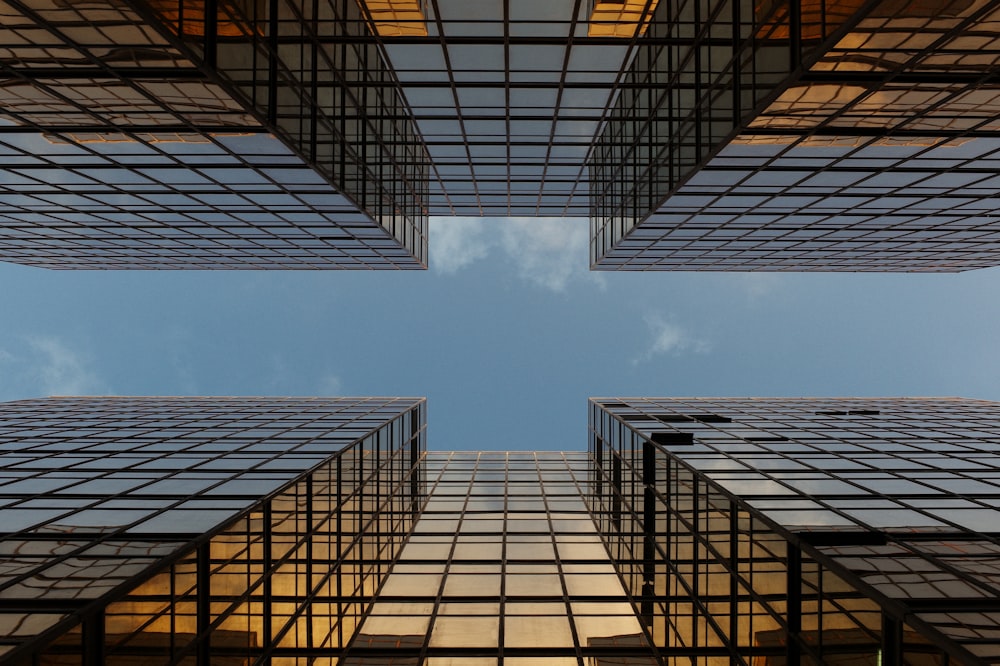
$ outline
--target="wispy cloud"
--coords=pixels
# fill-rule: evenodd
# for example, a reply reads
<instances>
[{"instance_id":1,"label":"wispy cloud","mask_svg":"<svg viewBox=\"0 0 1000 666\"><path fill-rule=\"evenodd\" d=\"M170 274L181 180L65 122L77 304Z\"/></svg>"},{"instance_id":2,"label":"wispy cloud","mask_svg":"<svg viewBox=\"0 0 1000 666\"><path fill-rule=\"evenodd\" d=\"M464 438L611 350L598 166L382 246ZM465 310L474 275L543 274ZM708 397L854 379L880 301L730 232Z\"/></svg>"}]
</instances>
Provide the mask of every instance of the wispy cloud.
<instances>
[{"instance_id":1,"label":"wispy cloud","mask_svg":"<svg viewBox=\"0 0 1000 666\"><path fill-rule=\"evenodd\" d=\"M781 274L772 272L750 272L737 276L746 292L747 296L750 301L756 301L772 295L782 287L783 276Z\"/></svg>"},{"instance_id":2,"label":"wispy cloud","mask_svg":"<svg viewBox=\"0 0 1000 666\"><path fill-rule=\"evenodd\" d=\"M5 400L49 395L74 395L105 394L110 392L106 384L92 367L89 356L54 336L32 336L23 339L5 349L0 349L0 374L3 378L0 388L0 394Z\"/></svg>"},{"instance_id":3,"label":"wispy cloud","mask_svg":"<svg viewBox=\"0 0 1000 666\"><path fill-rule=\"evenodd\" d=\"M343 395L343 384L338 376L331 374L326 374L319 379L318 386L317 395L324 396L339 396Z\"/></svg>"},{"instance_id":4,"label":"wispy cloud","mask_svg":"<svg viewBox=\"0 0 1000 666\"><path fill-rule=\"evenodd\" d=\"M89 360L86 356L71 348L58 338L45 336L29 338L29 346L38 353L40 362L36 362L34 373L43 393L51 395L81 395L107 392L106 388L95 372L89 367Z\"/></svg>"},{"instance_id":5,"label":"wispy cloud","mask_svg":"<svg viewBox=\"0 0 1000 666\"><path fill-rule=\"evenodd\" d=\"M519 276L528 281L556 292L564 291L571 280L585 280L604 286L604 275L589 272L589 222L584 220L513 218L502 222L502 246L517 268Z\"/></svg>"},{"instance_id":6,"label":"wispy cloud","mask_svg":"<svg viewBox=\"0 0 1000 666\"><path fill-rule=\"evenodd\" d=\"M432 218L431 223L430 238L431 268L440 273L451 274L475 262L486 258L489 254L492 241L487 232L489 222L478 218Z\"/></svg>"},{"instance_id":7,"label":"wispy cloud","mask_svg":"<svg viewBox=\"0 0 1000 666\"><path fill-rule=\"evenodd\" d=\"M588 221L583 219L539 218L514 218L492 219L468 218L433 218L431 232L431 268L439 273L450 274L487 258L495 251L499 251L505 260L512 264L519 278L535 285L554 292L563 292L572 281L588 281L603 287L605 283L603 274L589 272L589 246Z\"/></svg>"},{"instance_id":8,"label":"wispy cloud","mask_svg":"<svg viewBox=\"0 0 1000 666\"><path fill-rule=\"evenodd\" d=\"M684 354L704 354L710 352L711 346L708 341L691 333L688 329L680 325L668 318L658 314L650 314L643 317L650 333L649 343L642 353L633 360L633 364L650 360L655 357L667 355L678 356Z\"/></svg>"}]
</instances>

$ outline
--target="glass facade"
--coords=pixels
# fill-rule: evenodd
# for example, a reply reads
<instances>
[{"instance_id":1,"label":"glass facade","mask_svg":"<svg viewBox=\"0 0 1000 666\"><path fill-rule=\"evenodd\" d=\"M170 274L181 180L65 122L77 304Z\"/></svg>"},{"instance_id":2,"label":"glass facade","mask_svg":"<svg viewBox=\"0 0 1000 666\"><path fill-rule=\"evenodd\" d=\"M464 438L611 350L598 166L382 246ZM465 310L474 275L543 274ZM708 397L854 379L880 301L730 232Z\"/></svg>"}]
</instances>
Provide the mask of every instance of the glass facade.
<instances>
[{"instance_id":1,"label":"glass facade","mask_svg":"<svg viewBox=\"0 0 1000 666\"><path fill-rule=\"evenodd\" d=\"M5 96L0 104L0 258L54 268L417 268L426 266L427 156L392 73L369 34L365 16L354 0L328 0L320 3L165 0L107 2L15 0L0 5L0 62Z\"/></svg>"},{"instance_id":2,"label":"glass facade","mask_svg":"<svg viewBox=\"0 0 1000 666\"><path fill-rule=\"evenodd\" d=\"M731 0L660 2L646 40L641 43L591 159L592 267L613 270L811 270L956 271L996 264L1000 231L993 223L997 151L996 134L1000 95L994 77L1000 58L1000 8L987 0L937 0L930 2L773 1L749 5Z\"/></svg>"},{"instance_id":3,"label":"glass facade","mask_svg":"<svg viewBox=\"0 0 1000 666\"><path fill-rule=\"evenodd\" d=\"M596 398L591 401L589 452L426 452L425 401L412 398L52 398L0 403L0 664L15 666L180 665L375 666L733 666L982 666L1000 663L1000 443L1000 404L962 399L826 399Z\"/></svg>"},{"instance_id":4,"label":"glass facade","mask_svg":"<svg viewBox=\"0 0 1000 666\"><path fill-rule=\"evenodd\" d=\"M997 403L957 399L744 399L596 398L591 402L590 449L594 461L592 507L612 555L662 654L701 663L790 664L984 664L1000 662L1000 596L997 581L1000 478L995 432L1000 420Z\"/></svg>"},{"instance_id":5,"label":"glass facade","mask_svg":"<svg viewBox=\"0 0 1000 666\"><path fill-rule=\"evenodd\" d=\"M431 214L442 216L513 216L586 217L589 213L589 177L586 161L630 49L630 39L614 36L588 37L591 3L578 0L503 0L472 2L465 0L435 0L427 5L427 37L401 37L383 40L394 71L400 82L428 151L432 165Z\"/></svg>"},{"instance_id":6,"label":"glass facade","mask_svg":"<svg viewBox=\"0 0 1000 666\"><path fill-rule=\"evenodd\" d=\"M431 453L425 459L428 501L397 561L347 652L344 664L407 664L433 666L562 666L627 664L638 666L659 664L602 543L583 498L588 484L589 464L585 452Z\"/></svg>"},{"instance_id":7,"label":"glass facade","mask_svg":"<svg viewBox=\"0 0 1000 666\"><path fill-rule=\"evenodd\" d=\"M804 270L955 271L994 265L1000 255L1000 233L995 225L1000 157L997 70L1000 65L1000 10L992 0L765 0L701 0L602 2L595 0L322 0L10 0L0 5L0 259L59 268L418 268L426 266L427 215L591 217L591 267L603 270Z\"/></svg>"},{"instance_id":8,"label":"glass facade","mask_svg":"<svg viewBox=\"0 0 1000 666\"><path fill-rule=\"evenodd\" d=\"M265 663L280 665L334 663L310 657L338 652L353 634L412 525L420 504L419 462L424 446L425 402L419 398L52 398L0 404L0 552L0 663L20 665L238 664Z\"/></svg>"}]
</instances>

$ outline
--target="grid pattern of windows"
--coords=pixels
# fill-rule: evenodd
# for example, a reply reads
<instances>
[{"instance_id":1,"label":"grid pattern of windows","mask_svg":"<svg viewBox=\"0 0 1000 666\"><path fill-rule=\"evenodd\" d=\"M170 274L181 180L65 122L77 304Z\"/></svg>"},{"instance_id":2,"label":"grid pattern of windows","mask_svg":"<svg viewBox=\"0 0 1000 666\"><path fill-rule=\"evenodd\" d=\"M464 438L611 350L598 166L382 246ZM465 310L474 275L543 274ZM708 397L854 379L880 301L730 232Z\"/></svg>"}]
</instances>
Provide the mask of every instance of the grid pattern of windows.
<instances>
[{"instance_id":1,"label":"grid pattern of windows","mask_svg":"<svg viewBox=\"0 0 1000 666\"><path fill-rule=\"evenodd\" d=\"M1000 559L1000 465L995 431L1000 424L1000 407L994 403L957 399L627 399L593 399L590 450L594 460L592 505L616 563L651 622L656 645L667 652L694 653L707 662L718 654L742 663L843 663L886 664L997 663L1000 647L995 634L1000 595L995 573Z\"/></svg>"},{"instance_id":2,"label":"grid pattern of windows","mask_svg":"<svg viewBox=\"0 0 1000 666\"><path fill-rule=\"evenodd\" d=\"M942 0L904 3L766 2L751 8L733 0L660 2L649 32L669 39L641 45L592 158L592 263L595 268L625 270L826 270L953 271L995 265L1000 246L993 201L998 193L996 136L1000 94L995 78L1000 58L1000 9L989 0Z\"/></svg>"},{"instance_id":3,"label":"grid pattern of windows","mask_svg":"<svg viewBox=\"0 0 1000 666\"><path fill-rule=\"evenodd\" d=\"M12 0L0 6L0 71L5 94L0 106L0 257L10 261L56 268L416 268L426 266L427 157L394 78L368 34L362 12L354 0L209 3L175 0L58 3L45 0Z\"/></svg>"},{"instance_id":4,"label":"grid pattern of windows","mask_svg":"<svg viewBox=\"0 0 1000 666\"><path fill-rule=\"evenodd\" d=\"M659 663L649 647L648 636L630 604L584 502L589 466L586 453L526 452L491 453L428 453L425 469L429 498L412 534L349 647L344 664L405 664L432 666L568 666L627 664L642 666Z\"/></svg>"},{"instance_id":5,"label":"grid pattern of windows","mask_svg":"<svg viewBox=\"0 0 1000 666\"><path fill-rule=\"evenodd\" d=\"M0 71L5 93L0 112L0 258L50 267L245 268L424 267L427 249L426 216L591 216L591 266L603 270L804 270L953 271L995 265L1000 252L995 203L999 192L1000 11L993 0L769 0L749 4L735 0L609 3L588 0L427 0L397 3L355 0L126 0L104 1L11 0L0 6ZM633 17L609 26L615 7Z\"/></svg>"},{"instance_id":6,"label":"grid pattern of windows","mask_svg":"<svg viewBox=\"0 0 1000 666\"><path fill-rule=\"evenodd\" d=\"M417 398L69 398L23 401L0 404L0 550L3 562L0 577L0 662L19 664L244 664L263 659L272 664L297 664L302 652L339 649L350 636L397 553L419 507L418 463L423 444L424 402Z\"/></svg>"},{"instance_id":7,"label":"grid pattern of windows","mask_svg":"<svg viewBox=\"0 0 1000 666\"><path fill-rule=\"evenodd\" d=\"M961 399L798 399L598 398L590 404L590 452L424 452L424 400L400 398L53 398L0 404L0 663L19 666L182 665L611 666L723 666L942 666L999 664L1000 571L1000 405Z\"/></svg>"},{"instance_id":8,"label":"grid pattern of windows","mask_svg":"<svg viewBox=\"0 0 1000 666\"><path fill-rule=\"evenodd\" d=\"M432 215L493 216L585 216L589 214L589 179L585 162L630 47L630 39L588 37L588 17L593 5L587 0L499 0L487 3L464 0L428 0L427 36L383 40L430 155L436 180L432 187Z\"/></svg>"}]
</instances>

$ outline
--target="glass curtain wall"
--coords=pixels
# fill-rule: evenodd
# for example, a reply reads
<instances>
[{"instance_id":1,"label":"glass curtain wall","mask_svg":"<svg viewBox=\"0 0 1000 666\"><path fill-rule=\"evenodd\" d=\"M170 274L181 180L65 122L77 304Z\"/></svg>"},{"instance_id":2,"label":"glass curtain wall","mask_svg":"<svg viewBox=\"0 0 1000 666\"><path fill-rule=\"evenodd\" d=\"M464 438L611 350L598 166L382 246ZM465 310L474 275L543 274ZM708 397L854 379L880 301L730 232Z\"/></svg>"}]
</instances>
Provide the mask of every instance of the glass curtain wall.
<instances>
[{"instance_id":1,"label":"glass curtain wall","mask_svg":"<svg viewBox=\"0 0 1000 666\"><path fill-rule=\"evenodd\" d=\"M396 80L359 5L353 0L325 0L321 3L211 0L118 0L112 2L13 0L0 8L0 72L5 92L0 108L0 259L58 268L413 268L426 267L428 159Z\"/></svg>"},{"instance_id":2,"label":"glass curtain wall","mask_svg":"<svg viewBox=\"0 0 1000 666\"><path fill-rule=\"evenodd\" d=\"M997 658L995 582L990 573L999 560L992 506L1000 487L968 477L1000 478L986 451L996 447L975 437L995 426L1000 412L995 404L955 400L635 399L595 399L591 405L590 447L593 463L588 498L611 554L657 648L666 660L705 664L920 664L992 663ZM944 494L943 487L964 488L961 499Z\"/></svg>"},{"instance_id":3,"label":"glass curtain wall","mask_svg":"<svg viewBox=\"0 0 1000 666\"><path fill-rule=\"evenodd\" d=\"M424 408L422 401L348 401L277 405L277 412L262 398L256 424L253 403L244 402L243 447L207 431L178 433L175 441L132 441L119 429L117 460L123 467L116 475L93 474L93 487L22 498L24 507L58 507L59 518L2 537L5 568L0 663L39 666L274 664L334 664L366 611L414 522L421 503ZM88 500L98 508L80 507L91 494L129 481L139 481L125 496ZM207 399L202 405L235 424L233 405ZM128 473L126 463L139 461L155 473ZM9 468L20 462L9 446L1 461ZM63 460L81 460L81 448L70 446ZM182 429L182 408L171 415L159 413ZM149 405L137 404L137 422L149 415ZM212 417L200 412L200 422L208 427ZM10 497L14 489L8 483L0 492ZM24 433L14 442L26 449ZM143 458L142 449L160 454ZM80 478L62 469L66 479Z\"/></svg>"},{"instance_id":4,"label":"glass curtain wall","mask_svg":"<svg viewBox=\"0 0 1000 666\"><path fill-rule=\"evenodd\" d=\"M415 528L348 649L343 665L502 666L592 666L629 664L639 666L658 664L647 634L628 599L581 495L586 485L589 466L586 453L529 452L463 453L429 453L425 468L429 498Z\"/></svg>"},{"instance_id":5,"label":"glass curtain wall","mask_svg":"<svg viewBox=\"0 0 1000 666\"><path fill-rule=\"evenodd\" d=\"M659 2L646 37L637 41L636 54L591 157L592 267L613 270L799 270L955 271L992 265L998 252L996 229L989 225L997 186L992 169L1000 94L996 83L999 7L987 0L880 1L876 2L781 0L748 4L729 0Z\"/></svg>"}]
</instances>

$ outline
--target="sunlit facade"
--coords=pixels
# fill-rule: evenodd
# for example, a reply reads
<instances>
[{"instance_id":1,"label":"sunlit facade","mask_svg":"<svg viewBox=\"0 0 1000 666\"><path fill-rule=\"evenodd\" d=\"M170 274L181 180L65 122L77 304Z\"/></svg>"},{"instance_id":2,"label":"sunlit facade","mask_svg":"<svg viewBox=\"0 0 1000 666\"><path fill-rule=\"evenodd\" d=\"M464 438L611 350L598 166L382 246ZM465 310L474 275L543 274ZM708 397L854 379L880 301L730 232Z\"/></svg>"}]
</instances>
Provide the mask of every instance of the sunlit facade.
<instances>
[{"instance_id":1,"label":"sunlit facade","mask_svg":"<svg viewBox=\"0 0 1000 666\"><path fill-rule=\"evenodd\" d=\"M749 3L727 0L599 2L595 0L325 0L312 4L294 0L9 0L0 6L0 259L55 268L425 268L428 216L590 217L592 268L599 270L796 270L955 271L1000 264L1000 234L996 222L1000 164L998 84L1000 10L992 0L778 0Z\"/></svg>"},{"instance_id":2,"label":"sunlit facade","mask_svg":"<svg viewBox=\"0 0 1000 666\"><path fill-rule=\"evenodd\" d=\"M627 664L645 666L659 663L618 577L584 501L590 469L585 452L480 452L428 453L424 469L428 499L413 532L348 650L346 664L408 664L434 666L562 666Z\"/></svg>"},{"instance_id":3,"label":"sunlit facade","mask_svg":"<svg viewBox=\"0 0 1000 666\"><path fill-rule=\"evenodd\" d=\"M780 665L804 664L933 666L1000 663L1000 539L1000 440L1000 403L960 399L595 398L591 401L590 452L594 463L591 500L598 527L660 653L671 663Z\"/></svg>"}]
</instances>

